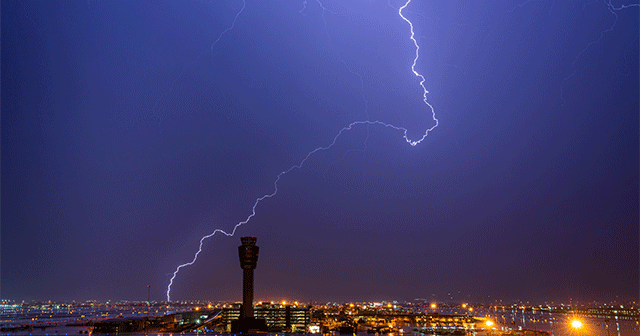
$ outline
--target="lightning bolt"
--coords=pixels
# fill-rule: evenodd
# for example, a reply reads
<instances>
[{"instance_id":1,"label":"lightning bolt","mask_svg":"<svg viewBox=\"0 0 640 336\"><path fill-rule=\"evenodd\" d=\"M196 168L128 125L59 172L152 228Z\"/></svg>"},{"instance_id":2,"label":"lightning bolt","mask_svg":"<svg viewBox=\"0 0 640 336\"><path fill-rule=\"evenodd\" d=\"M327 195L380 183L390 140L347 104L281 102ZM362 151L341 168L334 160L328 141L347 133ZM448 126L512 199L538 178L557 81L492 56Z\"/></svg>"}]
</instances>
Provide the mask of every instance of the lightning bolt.
<instances>
[{"instance_id":1,"label":"lightning bolt","mask_svg":"<svg viewBox=\"0 0 640 336\"><path fill-rule=\"evenodd\" d=\"M579 59L591 46L600 42L603 38L606 33L613 31L618 21L619 17L617 12L634 7L640 7L640 4L621 5L620 7L615 7L611 2L611 0L607 1L606 0L602 2L606 5L609 12L614 15L615 18L611 26L607 29L602 31L598 37L598 38L588 43L585 47L576 57L572 63L571 67L572 69L572 73L562 80L560 87L560 97L562 100L562 106L566 105L566 100L564 97L564 88L565 82L571 78L576 75L577 71L575 66ZM596 0L583 4L583 11L587 5L597 2Z\"/></svg>"},{"instance_id":2,"label":"lightning bolt","mask_svg":"<svg viewBox=\"0 0 640 336\"><path fill-rule=\"evenodd\" d=\"M421 139L414 141L409 140L406 135L406 129L405 131L404 138L407 142L413 146L415 146L423 141L427 137L428 133L434 129L438 126L438 120L435 115L435 111L432 106L428 103L427 98L427 94L429 93L424 84L425 80L425 77L416 71L415 67L419 57L419 52L420 48L415 37L414 27L411 21L405 17L401 12L410 4L411 0L408 0L404 5L399 8L398 13L401 18L409 24L410 28L410 37L416 49L415 53L415 57L411 66L411 70L416 77L420 78L420 82L419 84L423 90L423 102L428 106L431 111L432 117L435 122L434 126L427 129Z\"/></svg>"},{"instance_id":3,"label":"lightning bolt","mask_svg":"<svg viewBox=\"0 0 640 336\"><path fill-rule=\"evenodd\" d=\"M301 169L309 158L316 153L327 150L334 146L341 135L357 126L364 125L370 126L373 125L381 126L402 132L402 136L405 141L412 146L418 145L427 137L430 132L438 126L438 120L435 115L435 109L427 102L427 96L428 92L424 84L426 80L425 77L415 70L416 65L419 57L419 46L415 38L414 27L411 21L404 16L402 12L411 2L411 0L407 0L405 4L398 9L398 15L410 26L410 39L413 43L415 47L415 57L411 66L412 73L420 80L419 84L423 90L423 101L430 111L432 117L435 122L434 126L427 129L420 139L412 140L407 135L408 131L406 128L396 126L380 121L374 121L366 120L353 122L339 130L339 131L328 146L318 147L308 153L300 163L294 165L278 174L274 182L274 191L257 198L252 207L251 214L243 221L236 224L230 232L218 229L200 239L198 250L191 261L180 265L176 269L173 273L168 285L166 293L167 301L170 302L170 298L171 288L177 275L182 268L193 265L202 251L204 241L219 233L230 237L234 235L237 229L241 226L248 223L256 214L256 207L264 200L273 197L278 193L278 183L283 176L295 169ZM223 34L233 28L233 26L221 34L212 47L219 41ZM235 17L236 21L242 11L242 9ZM307 0L302 3L306 9ZM325 9L322 5L323 13Z\"/></svg>"},{"instance_id":4,"label":"lightning bolt","mask_svg":"<svg viewBox=\"0 0 640 336\"><path fill-rule=\"evenodd\" d=\"M196 59L196 60L191 63L191 65L195 64L203 55L207 53L211 53L212 59L214 55L214 48L219 42L229 31L233 30L237 21L239 17L245 9L246 5L246 0L242 0L242 5L241 9L237 12L230 26L220 33L217 38L211 45L208 50L201 52ZM174 89L176 84L181 77L188 71L186 67L173 81L168 91L159 98L155 103L152 111L156 112L160 103L160 101L170 94ZM160 124L163 120L162 116L154 115L155 118L159 119Z\"/></svg>"}]
</instances>

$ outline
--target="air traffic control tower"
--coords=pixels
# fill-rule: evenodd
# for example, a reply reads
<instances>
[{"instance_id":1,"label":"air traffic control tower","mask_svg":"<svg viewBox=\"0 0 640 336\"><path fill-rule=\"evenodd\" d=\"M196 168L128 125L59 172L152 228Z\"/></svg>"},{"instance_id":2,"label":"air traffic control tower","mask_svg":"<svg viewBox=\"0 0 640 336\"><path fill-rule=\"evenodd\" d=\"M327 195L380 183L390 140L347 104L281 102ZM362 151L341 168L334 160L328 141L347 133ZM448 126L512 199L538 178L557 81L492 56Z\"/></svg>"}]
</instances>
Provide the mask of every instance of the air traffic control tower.
<instances>
[{"instance_id":1,"label":"air traffic control tower","mask_svg":"<svg viewBox=\"0 0 640 336\"><path fill-rule=\"evenodd\" d=\"M240 316L238 320L232 322L232 333L245 333L266 332L267 328L266 321L261 319L255 319L253 311L253 298L254 270L257 265L259 251L259 247L255 245L257 240L257 237L241 237L242 245L238 247L240 263L243 270L243 303L241 307Z\"/></svg>"}]
</instances>

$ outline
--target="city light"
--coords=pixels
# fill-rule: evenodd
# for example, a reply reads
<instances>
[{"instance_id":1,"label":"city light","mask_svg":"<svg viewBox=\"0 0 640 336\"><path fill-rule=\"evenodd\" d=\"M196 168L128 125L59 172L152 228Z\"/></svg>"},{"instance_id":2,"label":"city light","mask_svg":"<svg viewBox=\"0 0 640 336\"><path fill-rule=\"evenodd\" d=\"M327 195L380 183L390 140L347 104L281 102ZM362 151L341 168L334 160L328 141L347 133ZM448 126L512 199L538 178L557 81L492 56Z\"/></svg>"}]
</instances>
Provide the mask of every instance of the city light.
<instances>
[{"instance_id":1,"label":"city light","mask_svg":"<svg viewBox=\"0 0 640 336\"><path fill-rule=\"evenodd\" d=\"M434 309L438 306L434 303L432 303L431 306L432 309Z\"/></svg>"},{"instance_id":2,"label":"city light","mask_svg":"<svg viewBox=\"0 0 640 336\"><path fill-rule=\"evenodd\" d=\"M581 321L579 320L574 320L571 322L571 326L575 329L579 329L582 328L582 324L583 325Z\"/></svg>"},{"instance_id":3,"label":"city light","mask_svg":"<svg viewBox=\"0 0 640 336\"><path fill-rule=\"evenodd\" d=\"M398 302L390 303L332 302L322 305L308 305L298 302L302 307L294 306L296 301L281 300L270 306L268 301L260 301L254 311L261 318L267 319L268 325L276 325L292 332L305 332L318 335L325 329L329 332L336 331L348 321L358 321L365 331L379 335L402 334L398 326L405 323L407 316L423 326L413 330L425 335L438 335L467 330L467 334L492 335L503 332L523 328L525 334L533 333L542 335L546 332L555 331L554 335L597 335L597 322L605 333L611 326L605 317L589 319L589 324L571 308L567 308L563 305L548 307L524 305L492 306L488 312L485 307L473 307L474 313L460 314L447 312L451 310L458 311L463 303L452 304L432 302L416 304L412 302ZM190 331L202 330L227 332L232 329L232 321L239 317L241 305L237 302L230 302L214 304L207 302L177 302L172 305L162 304L150 310L145 301L137 302L118 302L110 304L101 303L60 305L35 303L6 308L24 319L28 324L35 328L47 323L46 328L58 328L81 317L83 323L93 321L93 329L84 325L75 327L82 332L95 329L105 334L127 325L127 319L143 316L156 322L151 324L129 325L139 331L152 331L151 327L164 331L164 336L188 327ZM619 304L606 308L595 304L588 311L599 312L605 316L615 316L617 336L637 334L637 312L640 307L625 304L623 312ZM225 307L212 316L213 312L205 311L209 307ZM511 322L508 318L517 308L519 316ZM9 331L21 331L22 326L8 327ZM289 311L290 324L281 318ZM48 325L52 319L60 319L58 325ZM429 310L432 304L436 304L437 310ZM467 302L465 312L472 308ZM346 315L347 319L340 321L340 317ZM281 306L282 301L291 306ZM533 324L525 325L525 319ZM124 318L113 319L116 315ZM313 313L322 311L322 315ZM488 315L495 311L497 315ZM390 304L394 309L387 308Z\"/></svg>"}]
</instances>

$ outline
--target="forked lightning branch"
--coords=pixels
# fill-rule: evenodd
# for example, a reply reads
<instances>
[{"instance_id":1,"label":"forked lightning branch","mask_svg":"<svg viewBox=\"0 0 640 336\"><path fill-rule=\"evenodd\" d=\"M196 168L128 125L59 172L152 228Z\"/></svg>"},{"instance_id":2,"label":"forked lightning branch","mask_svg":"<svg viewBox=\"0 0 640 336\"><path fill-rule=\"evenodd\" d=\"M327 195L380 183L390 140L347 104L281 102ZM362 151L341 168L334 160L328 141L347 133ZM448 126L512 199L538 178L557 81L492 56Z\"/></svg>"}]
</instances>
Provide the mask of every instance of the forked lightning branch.
<instances>
[{"instance_id":1,"label":"forked lightning branch","mask_svg":"<svg viewBox=\"0 0 640 336\"><path fill-rule=\"evenodd\" d=\"M218 233L233 237L236 231L240 226L248 223L256 214L256 209L259 203L268 198L275 196L278 191L278 183L283 176L295 169L301 169L307 160L316 153L322 151L327 150L334 146L341 135L359 125L376 125L391 129L399 132L405 141L412 146L416 146L426 139L429 133L439 125L433 108L427 101L427 96L428 92L424 84L425 80L424 76L417 72L415 68L418 61L420 48L416 39L413 24L408 18L403 15L403 11L411 2L411 0L407 0L405 4L398 9L398 14L401 20L405 20L409 27L409 38L415 46L415 56L410 67L411 72L419 79L419 84L423 91L422 99L426 107L434 122L433 126L427 129L419 139L413 140L408 137L406 128L395 126L391 124L376 120L377 121L366 120L353 122L343 128L338 132L329 145L317 148L308 153L299 163L278 174L274 182L274 190L271 194L266 194L256 199L252 207L251 212L245 220L236 224L229 233L221 229L216 229L211 233L202 237L200 240L198 250L191 261L180 265L176 268L171 277L166 291L167 301L171 301L171 288L180 270L183 268L194 264L202 251L204 241ZM243 4L242 10L236 15L236 19L245 7ZM232 28L230 28L224 31L226 32Z\"/></svg>"}]
</instances>

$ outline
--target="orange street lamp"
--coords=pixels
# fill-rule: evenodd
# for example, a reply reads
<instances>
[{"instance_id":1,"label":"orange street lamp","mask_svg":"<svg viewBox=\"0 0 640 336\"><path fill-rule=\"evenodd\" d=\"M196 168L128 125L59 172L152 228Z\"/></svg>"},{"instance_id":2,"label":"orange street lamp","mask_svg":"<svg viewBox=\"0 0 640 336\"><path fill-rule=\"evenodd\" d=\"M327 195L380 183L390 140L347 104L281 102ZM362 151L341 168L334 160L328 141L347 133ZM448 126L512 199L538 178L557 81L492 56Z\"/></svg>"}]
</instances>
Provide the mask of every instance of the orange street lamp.
<instances>
[{"instance_id":1,"label":"orange street lamp","mask_svg":"<svg viewBox=\"0 0 640 336\"><path fill-rule=\"evenodd\" d=\"M571 321L571 326L575 329L581 329L583 325L583 324L580 320L574 319L576 320Z\"/></svg>"}]
</instances>

